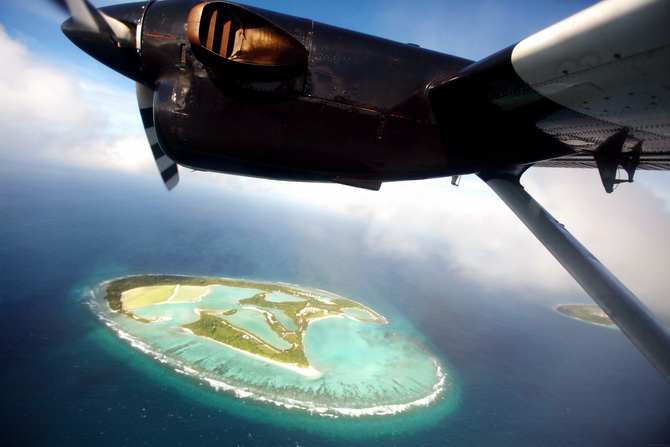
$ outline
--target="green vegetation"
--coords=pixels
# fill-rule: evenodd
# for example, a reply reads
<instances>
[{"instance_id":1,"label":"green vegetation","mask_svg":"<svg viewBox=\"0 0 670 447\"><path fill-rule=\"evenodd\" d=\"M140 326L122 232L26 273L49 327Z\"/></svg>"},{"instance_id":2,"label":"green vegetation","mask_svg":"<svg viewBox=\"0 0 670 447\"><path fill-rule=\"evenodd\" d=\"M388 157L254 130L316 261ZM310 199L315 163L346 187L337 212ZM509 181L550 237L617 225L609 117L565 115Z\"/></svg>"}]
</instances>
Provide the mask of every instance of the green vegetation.
<instances>
[{"instance_id":1,"label":"green vegetation","mask_svg":"<svg viewBox=\"0 0 670 447\"><path fill-rule=\"evenodd\" d=\"M293 364L306 368L310 366L305 355L302 343L296 344L287 350L281 351L274 349L258 339L255 335L234 326L222 319L201 311L200 320L183 326L197 335L204 336L241 350L268 358L282 363Z\"/></svg>"},{"instance_id":2,"label":"green vegetation","mask_svg":"<svg viewBox=\"0 0 670 447\"><path fill-rule=\"evenodd\" d=\"M296 330L301 332L306 328L301 325L300 319L296 316L310 301L299 301L273 302L265 300L265 293L260 293L250 298L244 299L239 301L239 304L245 306L253 305L254 306L271 308L283 311L293 322L298 329Z\"/></svg>"},{"instance_id":3,"label":"green vegetation","mask_svg":"<svg viewBox=\"0 0 670 447\"><path fill-rule=\"evenodd\" d=\"M289 331L267 310L261 309L270 328L281 338L292 345L289 349L281 350L275 348L254 334L232 324L215 315L231 315L239 311L235 309L216 311L201 311L199 320L183 326L197 335L207 337L235 348L287 364L293 364L303 367L310 367L304 352L303 337L310 321L324 317L345 315L342 309L351 308L361 310L372 316L365 321L384 321L379 315L358 303L342 298L324 297L283 285L231 279L211 278L202 278L168 275L145 275L122 278L111 282L107 285L105 298L110 308L127 316L146 323L152 322L133 313L132 309L139 306L124 306L121 300L122 294L127 291L140 288L147 288L147 290L136 290L137 298L133 296L133 302L152 304L166 300L165 296L165 286L177 286L183 287L194 286L203 287L215 285L239 288L245 288L264 291L249 298L240 300L237 304L241 306L260 307L281 311L291 319L298 329ZM299 301L267 301L266 294L278 292L289 296L303 298ZM197 291L188 291L187 295L195 297ZM160 295L162 299L154 298Z\"/></svg>"}]
</instances>

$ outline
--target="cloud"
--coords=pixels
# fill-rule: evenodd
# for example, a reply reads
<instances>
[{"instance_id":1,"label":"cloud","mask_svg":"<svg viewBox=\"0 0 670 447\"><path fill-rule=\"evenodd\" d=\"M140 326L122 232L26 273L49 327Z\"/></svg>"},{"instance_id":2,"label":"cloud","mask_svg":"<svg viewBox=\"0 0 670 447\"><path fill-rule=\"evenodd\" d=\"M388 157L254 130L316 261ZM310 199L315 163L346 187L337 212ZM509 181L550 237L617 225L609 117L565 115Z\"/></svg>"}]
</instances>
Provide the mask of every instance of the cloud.
<instances>
[{"instance_id":1,"label":"cloud","mask_svg":"<svg viewBox=\"0 0 670 447\"><path fill-rule=\"evenodd\" d=\"M446 272L490 288L516 292L520 299L544 302L562 295L566 302L576 301L589 302L588 298L571 277L490 189L475 176L464 177L459 188L451 186L449 179L384 184L378 193L338 185L289 183L227 176L213 176L225 182L226 186L258 191L299 200L312 208L334 212L357 219L365 228L358 245L377 255L409 262L413 259L439 258ZM644 302L655 311L670 317L670 303L667 296L670 260L666 250L670 245L670 208L667 173L638 173L636 183L622 185L612 194L605 194L596 170L547 169L535 168L528 171L522 180L528 191Z\"/></svg>"},{"instance_id":2,"label":"cloud","mask_svg":"<svg viewBox=\"0 0 670 447\"><path fill-rule=\"evenodd\" d=\"M149 148L145 139L130 82L128 91L101 86L94 81L82 79L73 69L55 67L50 61L40 59L30 53L25 45L9 36L0 25L0 45L3 49L4 70L0 71L0 95L5 105L0 111L0 131L3 137L0 147L0 156L9 159L29 159L39 161L54 161L64 164L104 170L118 170L130 172L155 171Z\"/></svg>"},{"instance_id":3,"label":"cloud","mask_svg":"<svg viewBox=\"0 0 670 447\"><path fill-rule=\"evenodd\" d=\"M596 170L566 170L538 169L527 181L529 189L536 190L536 198L558 219L620 279L642 300L655 309L670 316L670 300L668 296L670 260L667 249L670 245L670 203L668 199L668 172L637 172L635 184L622 184L612 195L604 193Z\"/></svg>"},{"instance_id":4,"label":"cloud","mask_svg":"<svg viewBox=\"0 0 670 447\"><path fill-rule=\"evenodd\" d=\"M25 46L9 37L0 25L0 43L3 49L4 68L0 73L0 89L5 106L0 109L0 118L3 123L11 123L18 130L39 128L43 126L71 126L83 121L91 114L90 108L81 100L77 86L68 75L34 59Z\"/></svg>"}]
</instances>

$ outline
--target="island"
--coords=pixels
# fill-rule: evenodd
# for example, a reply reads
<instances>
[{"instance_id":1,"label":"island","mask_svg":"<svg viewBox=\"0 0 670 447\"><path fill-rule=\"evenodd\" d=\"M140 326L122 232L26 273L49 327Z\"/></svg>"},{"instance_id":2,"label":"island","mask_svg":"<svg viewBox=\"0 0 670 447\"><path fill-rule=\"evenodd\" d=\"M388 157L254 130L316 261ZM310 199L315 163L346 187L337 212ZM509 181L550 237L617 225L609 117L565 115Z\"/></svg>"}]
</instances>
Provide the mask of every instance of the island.
<instances>
[{"instance_id":1,"label":"island","mask_svg":"<svg viewBox=\"0 0 670 447\"><path fill-rule=\"evenodd\" d=\"M599 306L595 305L575 304L563 304L565 305L560 305L555 309L559 312L569 317L591 323L611 327L617 327L614 323Z\"/></svg>"},{"instance_id":2,"label":"island","mask_svg":"<svg viewBox=\"0 0 670 447\"><path fill-rule=\"evenodd\" d=\"M458 387L452 386L451 374L420 340L424 338L404 318L400 308L392 320L359 302L319 288L279 282L230 278L218 278L155 274L114 278L92 287L84 301L101 322L127 344L177 374L201 386L209 386L215 393L272 408L307 412L325 417L385 416L432 407L439 412L455 408L458 401ZM157 369L147 364L147 374Z\"/></svg>"},{"instance_id":3,"label":"island","mask_svg":"<svg viewBox=\"0 0 670 447\"><path fill-rule=\"evenodd\" d=\"M166 275L146 275L121 278L107 284L105 299L112 310L144 323L158 323L170 317L156 317L146 318L135 312L137 309L174 304L206 301L213 293L212 286L249 290L252 296L232 302L211 297L213 301L225 307L214 309L192 308L199 318L195 321L181 326L184 331L199 336L208 338L245 353L261 357L307 375L318 375L317 371L309 364L304 349L305 331L312 322L327 318L351 318L359 321L385 323L385 319L374 311L352 300L303 290L288 285L221 278L202 278Z\"/></svg>"}]
</instances>

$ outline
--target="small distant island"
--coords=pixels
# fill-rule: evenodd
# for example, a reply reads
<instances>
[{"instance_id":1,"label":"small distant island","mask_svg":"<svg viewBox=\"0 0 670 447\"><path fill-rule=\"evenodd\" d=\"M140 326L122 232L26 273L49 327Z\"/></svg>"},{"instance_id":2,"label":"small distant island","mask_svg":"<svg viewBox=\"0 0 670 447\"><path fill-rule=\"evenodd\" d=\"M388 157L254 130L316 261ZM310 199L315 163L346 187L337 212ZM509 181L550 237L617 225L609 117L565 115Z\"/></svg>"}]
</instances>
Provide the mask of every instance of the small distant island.
<instances>
[{"instance_id":1,"label":"small distant island","mask_svg":"<svg viewBox=\"0 0 670 447\"><path fill-rule=\"evenodd\" d=\"M557 310L561 313L569 317L595 324L611 327L617 327L614 323L599 306L595 305L575 304L565 304L557 307Z\"/></svg>"},{"instance_id":2,"label":"small distant island","mask_svg":"<svg viewBox=\"0 0 670 447\"><path fill-rule=\"evenodd\" d=\"M305 375L319 375L318 371L311 367L305 354L303 341L306 329L312 323L323 318L348 317L359 321L385 323L385 319L374 311L352 300L300 289L289 285L233 279L207 278L167 275L143 275L117 279L107 284L105 299L111 310L147 324L165 321L165 317L145 318L135 313L136 309L174 304L205 301L212 292L212 285L249 290L249 296L234 303L227 308L207 309L193 308L194 312L199 316L198 320L181 326L183 331L219 342L229 347L283 366ZM264 320L260 320L249 313L261 313ZM239 321L246 324L235 324Z\"/></svg>"}]
</instances>

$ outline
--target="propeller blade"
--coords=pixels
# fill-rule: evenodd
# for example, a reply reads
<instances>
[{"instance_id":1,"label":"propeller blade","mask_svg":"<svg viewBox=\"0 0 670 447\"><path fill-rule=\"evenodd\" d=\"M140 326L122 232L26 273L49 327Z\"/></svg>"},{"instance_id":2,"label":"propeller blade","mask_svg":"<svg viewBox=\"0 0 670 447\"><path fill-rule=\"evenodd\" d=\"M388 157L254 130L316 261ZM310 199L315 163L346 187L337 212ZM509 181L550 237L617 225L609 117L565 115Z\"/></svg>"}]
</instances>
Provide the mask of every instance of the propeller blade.
<instances>
[{"instance_id":1,"label":"propeller blade","mask_svg":"<svg viewBox=\"0 0 670 447\"><path fill-rule=\"evenodd\" d=\"M177 164L168 157L162 149L158 140L154 123L154 114L153 101L154 93L152 89L142 84L136 83L136 90L139 108L147 137L157 166L164 183L168 190L172 190L179 182L179 177Z\"/></svg>"},{"instance_id":2,"label":"propeller blade","mask_svg":"<svg viewBox=\"0 0 670 447\"><path fill-rule=\"evenodd\" d=\"M67 13L71 13L70 12L66 3L65 0L51 0L51 3L56 6L60 8L63 12Z\"/></svg>"},{"instance_id":3,"label":"propeller blade","mask_svg":"<svg viewBox=\"0 0 670 447\"><path fill-rule=\"evenodd\" d=\"M92 5L87 0L51 0L62 9L71 14L75 22L83 28L96 33L107 33L120 45L134 45L134 36L132 30L124 23L106 14Z\"/></svg>"},{"instance_id":4,"label":"propeller blade","mask_svg":"<svg viewBox=\"0 0 670 447\"><path fill-rule=\"evenodd\" d=\"M95 19L95 9L91 4L84 0L64 0L68 10L69 10L76 22L82 26L92 31L101 31L100 27Z\"/></svg>"}]
</instances>

